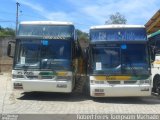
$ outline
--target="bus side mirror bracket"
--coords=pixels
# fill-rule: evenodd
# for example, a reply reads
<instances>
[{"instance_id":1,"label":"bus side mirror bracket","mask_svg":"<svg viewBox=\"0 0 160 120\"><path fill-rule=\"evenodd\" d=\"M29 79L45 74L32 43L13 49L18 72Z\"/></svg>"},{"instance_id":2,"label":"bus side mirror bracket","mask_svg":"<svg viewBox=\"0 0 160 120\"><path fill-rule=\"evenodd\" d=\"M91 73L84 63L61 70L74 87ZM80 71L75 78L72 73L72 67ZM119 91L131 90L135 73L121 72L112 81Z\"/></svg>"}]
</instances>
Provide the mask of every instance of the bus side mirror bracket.
<instances>
[{"instance_id":1,"label":"bus side mirror bracket","mask_svg":"<svg viewBox=\"0 0 160 120\"><path fill-rule=\"evenodd\" d=\"M14 56L14 51L15 45L15 41L9 41L8 43L7 52L7 56L13 58Z\"/></svg>"}]
</instances>

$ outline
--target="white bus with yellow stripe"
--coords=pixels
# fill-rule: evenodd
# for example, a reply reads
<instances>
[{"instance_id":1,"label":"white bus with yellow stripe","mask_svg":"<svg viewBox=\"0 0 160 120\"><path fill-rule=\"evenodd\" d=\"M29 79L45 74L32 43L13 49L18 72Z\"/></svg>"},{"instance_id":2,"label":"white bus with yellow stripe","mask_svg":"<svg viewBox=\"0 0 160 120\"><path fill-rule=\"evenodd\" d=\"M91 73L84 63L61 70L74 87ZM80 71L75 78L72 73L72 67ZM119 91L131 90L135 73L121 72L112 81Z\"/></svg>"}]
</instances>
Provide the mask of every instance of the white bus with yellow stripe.
<instances>
[{"instance_id":1,"label":"white bus with yellow stripe","mask_svg":"<svg viewBox=\"0 0 160 120\"><path fill-rule=\"evenodd\" d=\"M69 22L42 21L31 21L27 22L21 22L19 25L19 29L16 38L16 45L13 66L12 75L13 89L21 89L27 92L35 91L48 92L59 92L70 93L74 87L75 83L75 78L77 70L76 62L76 56L77 46L75 30L73 23ZM9 43L8 51L8 55L11 56L11 49L12 45Z\"/></svg>"},{"instance_id":2,"label":"white bus with yellow stripe","mask_svg":"<svg viewBox=\"0 0 160 120\"><path fill-rule=\"evenodd\" d=\"M149 41L150 45L151 59L152 69L151 67L152 72L153 86L153 92L156 93L160 94L160 30L158 30L158 31L149 35L148 36Z\"/></svg>"},{"instance_id":3,"label":"white bus with yellow stripe","mask_svg":"<svg viewBox=\"0 0 160 120\"><path fill-rule=\"evenodd\" d=\"M90 95L94 97L112 97L141 96L151 96L151 90L152 86L151 81L151 74L150 63L149 52L145 27L140 25L103 25L101 26L95 26L91 27L90 32L90 45L88 49L88 71L89 79Z\"/></svg>"}]
</instances>

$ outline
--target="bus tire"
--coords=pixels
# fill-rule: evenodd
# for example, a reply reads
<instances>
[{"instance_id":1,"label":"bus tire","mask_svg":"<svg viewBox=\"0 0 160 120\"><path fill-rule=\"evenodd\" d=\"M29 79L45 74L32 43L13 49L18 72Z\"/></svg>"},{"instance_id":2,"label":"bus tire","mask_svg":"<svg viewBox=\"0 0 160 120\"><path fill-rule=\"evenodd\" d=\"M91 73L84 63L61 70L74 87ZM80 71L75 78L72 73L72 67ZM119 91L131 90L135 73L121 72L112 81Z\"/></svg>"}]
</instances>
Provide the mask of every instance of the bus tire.
<instances>
[{"instance_id":1,"label":"bus tire","mask_svg":"<svg viewBox=\"0 0 160 120\"><path fill-rule=\"evenodd\" d=\"M160 78L157 82L156 90L156 94L157 92L159 96L160 94Z\"/></svg>"},{"instance_id":2,"label":"bus tire","mask_svg":"<svg viewBox=\"0 0 160 120\"><path fill-rule=\"evenodd\" d=\"M158 75L156 75L153 81L153 92L158 93L159 96L160 94L160 76Z\"/></svg>"}]
</instances>

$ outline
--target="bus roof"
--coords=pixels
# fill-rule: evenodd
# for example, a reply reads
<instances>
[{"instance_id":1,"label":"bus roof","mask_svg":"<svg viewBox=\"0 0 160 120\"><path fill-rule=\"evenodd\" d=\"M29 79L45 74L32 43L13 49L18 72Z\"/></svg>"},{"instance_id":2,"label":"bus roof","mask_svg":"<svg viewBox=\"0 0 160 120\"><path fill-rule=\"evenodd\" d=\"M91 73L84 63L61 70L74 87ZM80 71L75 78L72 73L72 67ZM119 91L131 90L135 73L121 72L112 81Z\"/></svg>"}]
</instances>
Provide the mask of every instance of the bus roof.
<instances>
[{"instance_id":1,"label":"bus roof","mask_svg":"<svg viewBox=\"0 0 160 120\"><path fill-rule=\"evenodd\" d=\"M89 29L109 29L114 28L112 29L125 28L145 28L145 26L143 25L132 25L118 24L113 24L109 25L101 25L97 26L93 26Z\"/></svg>"},{"instance_id":2,"label":"bus roof","mask_svg":"<svg viewBox=\"0 0 160 120\"><path fill-rule=\"evenodd\" d=\"M68 22L56 21L22 21L24 22L20 22L20 24L28 24L41 25L73 25L73 23L72 22Z\"/></svg>"},{"instance_id":3,"label":"bus roof","mask_svg":"<svg viewBox=\"0 0 160 120\"><path fill-rule=\"evenodd\" d=\"M160 35L160 30L158 30L158 31L151 34L146 37L150 38L153 37L157 35Z\"/></svg>"}]
</instances>

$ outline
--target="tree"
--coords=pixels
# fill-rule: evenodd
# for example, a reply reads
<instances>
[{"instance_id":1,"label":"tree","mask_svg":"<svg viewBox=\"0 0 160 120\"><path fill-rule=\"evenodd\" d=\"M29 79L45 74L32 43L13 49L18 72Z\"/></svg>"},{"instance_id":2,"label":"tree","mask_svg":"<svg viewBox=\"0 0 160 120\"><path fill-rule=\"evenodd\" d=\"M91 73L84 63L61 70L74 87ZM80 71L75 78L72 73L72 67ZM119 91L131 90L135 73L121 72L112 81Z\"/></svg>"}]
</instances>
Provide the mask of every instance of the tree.
<instances>
[{"instance_id":1,"label":"tree","mask_svg":"<svg viewBox=\"0 0 160 120\"><path fill-rule=\"evenodd\" d=\"M89 39L88 34L86 32L82 32L82 31L77 29L77 31L76 29L77 35L79 40L87 42Z\"/></svg>"},{"instance_id":2,"label":"tree","mask_svg":"<svg viewBox=\"0 0 160 120\"><path fill-rule=\"evenodd\" d=\"M112 14L110 15L108 20L104 22L106 23L104 24L126 24L127 21L124 15L123 15L118 12L114 13L116 14Z\"/></svg>"},{"instance_id":3,"label":"tree","mask_svg":"<svg viewBox=\"0 0 160 120\"><path fill-rule=\"evenodd\" d=\"M82 49L87 47L89 43L89 36L86 32L82 32L82 31L77 29L76 31L77 33L78 40Z\"/></svg>"},{"instance_id":4,"label":"tree","mask_svg":"<svg viewBox=\"0 0 160 120\"><path fill-rule=\"evenodd\" d=\"M13 36L14 38L15 34L15 30L14 30L11 28L4 28L0 26L0 37Z\"/></svg>"}]
</instances>

